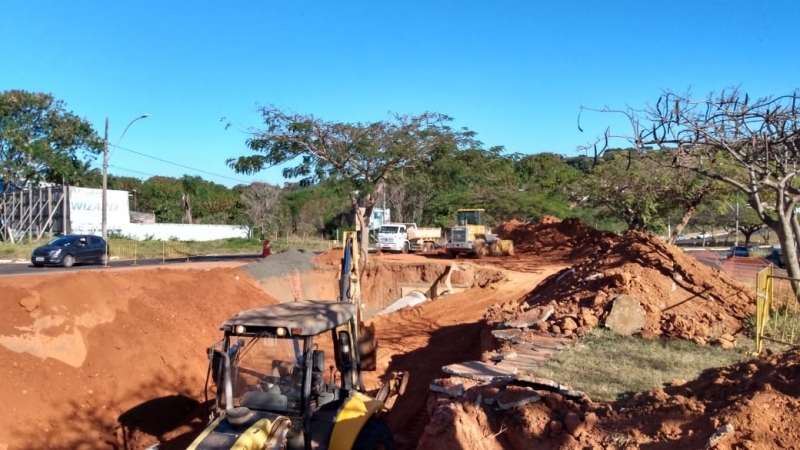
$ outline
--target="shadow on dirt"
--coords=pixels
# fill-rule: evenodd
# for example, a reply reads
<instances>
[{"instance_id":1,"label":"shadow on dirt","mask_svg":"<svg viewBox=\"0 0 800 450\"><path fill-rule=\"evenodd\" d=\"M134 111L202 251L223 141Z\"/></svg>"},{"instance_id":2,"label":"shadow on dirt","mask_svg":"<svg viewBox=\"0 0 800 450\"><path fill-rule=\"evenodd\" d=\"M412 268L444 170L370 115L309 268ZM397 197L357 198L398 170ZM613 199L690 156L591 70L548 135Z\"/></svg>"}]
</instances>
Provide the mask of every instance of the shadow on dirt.
<instances>
[{"instance_id":1,"label":"shadow on dirt","mask_svg":"<svg viewBox=\"0 0 800 450\"><path fill-rule=\"evenodd\" d=\"M62 412L49 419L49 428L37 423L22 423L16 426L15 434L20 437L18 446L14 445L8 448L44 448L56 450L88 449L141 450L158 443L160 450L184 449L206 425L208 405L196 398L197 394L190 391L186 386L196 386L196 380L180 377L169 377L159 376L115 399L98 402L86 398L71 400L65 404L49 405L51 409ZM124 405L135 405L126 409Z\"/></svg>"},{"instance_id":2,"label":"shadow on dirt","mask_svg":"<svg viewBox=\"0 0 800 450\"><path fill-rule=\"evenodd\" d=\"M428 346L403 354L395 355L390 362L387 373L394 371L406 371L410 373L410 379L405 394L400 396L388 416L388 422L395 435L397 450L406 450L415 449L419 440L430 420L428 404L430 391L429 386L434 379L444 376L442 366L481 358L481 335L485 325L481 322L475 322L443 327L431 333ZM400 336L380 335L380 345L390 347L398 345ZM446 449L461 449L455 438L455 427L445 430L444 435L452 442ZM413 326L405 329L405 333L414 333ZM429 331L420 329L420 333Z\"/></svg>"}]
</instances>

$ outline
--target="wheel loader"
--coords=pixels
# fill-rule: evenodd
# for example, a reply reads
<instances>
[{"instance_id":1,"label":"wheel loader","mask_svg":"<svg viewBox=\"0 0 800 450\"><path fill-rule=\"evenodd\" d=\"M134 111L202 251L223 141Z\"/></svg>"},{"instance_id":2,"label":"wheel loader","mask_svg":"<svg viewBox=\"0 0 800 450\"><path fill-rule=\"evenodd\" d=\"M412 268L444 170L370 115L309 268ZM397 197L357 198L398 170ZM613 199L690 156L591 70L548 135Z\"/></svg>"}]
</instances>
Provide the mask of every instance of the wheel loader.
<instances>
[{"instance_id":1,"label":"wheel loader","mask_svg":"<svg viewBox=\"0 0 800 450\"><path fill-rule=\"evenodd\" d=\"M513 241L500 239L498 235L491 233L489 228L484 225L483 217L484 209L457 209L457 224L451 228L451 237L445 246L447 253L450 257L456 257L460 254L466 254L473 255L478 258L483 258L487 256L513 256L514 252Z\"/></svg>"},{"instance_id":2,"label":"wheel loader","mask_svg":"<svg viewBox=\"0 0 800 450\"><path fill-rule=\"evenodd\" d=\"M358 254L353 235L347 237L340 276L340 297L338 301L302 300L242 311L222 324L223 338L209 348L209 375L205 391L215 390L215 400L209 424L188 448L192 450L317 449L343 450L376 449L394 449L393 435L382 418L398 395L402 394L408 381L407 373L393 373L374 396L367 395L361 375L361 349L368 349L375 357L376 343L364 346L364 336L359 338L361 311L358 284ZM327 333L332 340L333 354L330 361L316 343Z\"/></svg>"}]
</instances>

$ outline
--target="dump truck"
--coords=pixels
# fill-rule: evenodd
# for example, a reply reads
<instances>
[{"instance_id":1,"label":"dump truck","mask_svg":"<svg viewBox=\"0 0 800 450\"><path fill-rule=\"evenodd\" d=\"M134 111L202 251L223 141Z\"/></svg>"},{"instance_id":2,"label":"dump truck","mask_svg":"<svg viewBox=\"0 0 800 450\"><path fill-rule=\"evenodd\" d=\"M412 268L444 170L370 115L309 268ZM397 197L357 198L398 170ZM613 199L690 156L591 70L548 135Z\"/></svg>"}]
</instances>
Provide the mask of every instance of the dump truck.
<instances>
[{"instance_id":1,"label":"dump truck","mask_svg":"<svg viewBox=\"0 0 800 450\"><path fill-rule=\"evenodd\" d=\"M485 209L469 209L465 208L457 210L457 224L451 228L451 236L445 246L448 256L455 258L461 254L467 254L482 258L489 256L510 256L514 254L513 241L500 239L498 235L491 233L489 228L484 225L483 214Z\"/></svg>"},{"instance_id":2,"label":"dump truck","mask_svg":"<svg viewBox=\"0 0 800 450\"><path fill-rule=\"evenodd\" d=\"M355 234L347 235L339 282L339 300L303 300L266 306L240 312L222 323L223 338L208 349L209 371L206 393L213 391L215 396L208 426L187 449L194 450L271 449L292 450L327 449L331 450L394 449L394 440L383 416L407 386L408 378L405 372L392 372L384 384L372 395L365 390L361 374L362 367L361 306L358 278L358 255ZM319 345L326 342L333 347L333 359L329 361Z\"/></svg>"},{"instance_id":3,"label":"dump truck","mask_svg":"<svg viewBox=\"0 0 800 450\"><path fill-rule=\"evenodd\" d=\"M386 223L381 226L378 233L377 242L377 247L382 251L390 251L406 253L419 251L424 252L428 252L433 250L439 246L441 242L442 232L441 228L433 227L428 228L418 227L416 223Z\"/></svg>"}]
</instances>

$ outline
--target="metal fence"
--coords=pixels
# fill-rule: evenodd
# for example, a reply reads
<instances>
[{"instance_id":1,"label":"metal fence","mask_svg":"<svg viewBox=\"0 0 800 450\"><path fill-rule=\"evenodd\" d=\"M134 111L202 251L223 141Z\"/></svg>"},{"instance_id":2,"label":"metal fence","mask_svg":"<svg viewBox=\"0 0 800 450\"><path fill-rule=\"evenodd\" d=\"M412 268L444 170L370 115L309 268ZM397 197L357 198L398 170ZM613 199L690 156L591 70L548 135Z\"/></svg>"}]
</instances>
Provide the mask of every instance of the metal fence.
<instances>
[{"instance_id":1,"label":"metal fence","mask_svg":"<svg viewBox=\"0 0 800 450\"><path fill-rule=\"evenodd\" d=\"M756 286L757 297L755 333L755 352L761 352L765 341L769 341L785 345L794 346L800 342L800 307L793 285L800 284L800 280L774 274L775 268L771 265L758 272Z\"/></svg>"}]
</instances>

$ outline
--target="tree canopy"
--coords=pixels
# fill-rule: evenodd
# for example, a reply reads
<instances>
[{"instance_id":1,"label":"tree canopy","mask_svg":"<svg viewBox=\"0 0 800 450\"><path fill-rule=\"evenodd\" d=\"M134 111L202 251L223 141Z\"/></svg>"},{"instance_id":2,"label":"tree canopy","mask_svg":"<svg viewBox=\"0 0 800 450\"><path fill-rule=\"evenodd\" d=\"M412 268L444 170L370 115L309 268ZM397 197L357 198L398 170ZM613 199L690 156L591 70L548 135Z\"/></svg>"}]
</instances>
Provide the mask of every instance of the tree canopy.
<instances>
[{"instance_id":1,"label":"tree canopy","mask_svg":"<svg viewBox=\"0 0 800 450\"><path fill-rule=\"evenodd\" d=\"M102 150L102 141L89 122L66 110L65 102L55 99L51 94L30 92L19 90L10 90L0 93L0 178L2 182L1 194L12 187L46 180L61 181L66 179L76 180L76 174L85 175L88 171L87 161Z\"/></svg>"}]
</instances>

